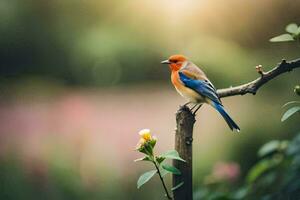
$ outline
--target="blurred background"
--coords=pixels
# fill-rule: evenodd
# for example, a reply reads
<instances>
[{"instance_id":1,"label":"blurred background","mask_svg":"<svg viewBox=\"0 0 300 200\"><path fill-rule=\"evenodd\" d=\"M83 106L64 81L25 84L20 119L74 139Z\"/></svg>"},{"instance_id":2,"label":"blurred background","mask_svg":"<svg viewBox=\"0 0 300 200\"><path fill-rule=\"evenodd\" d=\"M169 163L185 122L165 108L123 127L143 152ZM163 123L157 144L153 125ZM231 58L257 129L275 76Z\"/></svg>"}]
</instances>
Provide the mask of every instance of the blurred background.
<instances>
[{"instance_id":1,"label":"blurred background","mask_svg":"<svg viewBox=\"0 0 300 200\"><path fill-rule=\"evenodd\" d=\"M291 22L300 22L299 8L300 1L288 0L245 1L233 0L224 1L192 0L126 0L122 1L76 0L0 0L0 199L10 200L27 199L101 199L105 200L124 199L162 199L163 190L158 179L153 179L139 190L136 189L136 181L142 172L153 167L147 163L134 163L133 160L142 156L134 150L139 139L138 130L149 127L158 138L156 152L162 152L174 148L175 111L186 101L177 94L170 82L169 68L159 63L172 54L184 54L203 69L218 89L244 83L259 77L254 66L262 64L265 70L269 70L284 58L293 59L299 57L299 47L294 43L269 43L269 39L284 32L285 26ZM280 124L283 104L296 98L291 89L299 82L300 70L280 76L264 86L255 96L251 95L231 97L223 100L224 105L241 128L241 134L233 134L219 115L207 105L198 112L194 135L194 190L198 189L213 171L230 162L237 173L233 185L240 183L249 167L257 161L257 148L270 139L288 139L294 136L297 122L292 120ZM170 176L166 181L170 187L171 181Z\"/></svg>"}]
</instances>

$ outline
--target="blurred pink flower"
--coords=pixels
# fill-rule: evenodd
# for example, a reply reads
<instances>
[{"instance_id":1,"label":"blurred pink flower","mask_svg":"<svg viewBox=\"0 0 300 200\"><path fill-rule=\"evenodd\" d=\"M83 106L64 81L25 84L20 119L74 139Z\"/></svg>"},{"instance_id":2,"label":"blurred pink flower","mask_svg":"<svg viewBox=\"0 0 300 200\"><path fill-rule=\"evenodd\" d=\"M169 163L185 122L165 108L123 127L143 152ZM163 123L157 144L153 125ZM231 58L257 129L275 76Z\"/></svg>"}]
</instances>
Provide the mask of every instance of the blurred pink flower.
<instances>
[{"instance_id":1,"label":"blurred pink flower","mask_svg":"<svg viewBox=\"0 0 300 200\"><path fill-rule=\"evenodd\" d=\"M223 162L220 162L216 163L213 169L212 175L218 180L230 181L231 182L236 181L240 174L240 167L238 163L232 162L227 162L229 163Z\"/></svg>"},{"instance_id":2,"label":"blurred pink flower","mask_svg":"<svg viewBox=\"0 0 300 200\"><path fill-rule=\"evenodd\" d=\"M220 182L226 181L229 182L235 182L238 178L240 175L240 167L238 163L232 162L219 162L214 165L214 166L211 174L205 178L205 182L206 184L210 184Z\"/></svg>"}]
</instances>

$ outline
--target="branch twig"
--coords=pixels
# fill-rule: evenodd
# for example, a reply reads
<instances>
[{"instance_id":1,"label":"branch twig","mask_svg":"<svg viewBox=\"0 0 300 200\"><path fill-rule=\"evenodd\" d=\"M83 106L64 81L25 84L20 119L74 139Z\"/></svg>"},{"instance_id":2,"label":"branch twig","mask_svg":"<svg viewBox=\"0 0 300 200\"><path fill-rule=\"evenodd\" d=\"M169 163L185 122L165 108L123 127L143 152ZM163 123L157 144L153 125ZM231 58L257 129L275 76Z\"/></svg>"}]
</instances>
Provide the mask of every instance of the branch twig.
<instances>
[{"instance_id":1,"label":"branch twig","mask_svg":"<svg viewBox=\"0 0 300 200\"><path fill-rule=\"evenodd\" d=\"M261 66L257 66L256 68L258 72L261 76L255 80L245 84L233 87L216 90L220 98L231 96L239 95L243 95L249 93L255 95L259 88L269 81L273 79L283 73L291 71L296 68L300 67L300 58L295 60L288 62L284 60L271 70L267 72L263 72L262 68Z\"/></svg>"}]
</instances>

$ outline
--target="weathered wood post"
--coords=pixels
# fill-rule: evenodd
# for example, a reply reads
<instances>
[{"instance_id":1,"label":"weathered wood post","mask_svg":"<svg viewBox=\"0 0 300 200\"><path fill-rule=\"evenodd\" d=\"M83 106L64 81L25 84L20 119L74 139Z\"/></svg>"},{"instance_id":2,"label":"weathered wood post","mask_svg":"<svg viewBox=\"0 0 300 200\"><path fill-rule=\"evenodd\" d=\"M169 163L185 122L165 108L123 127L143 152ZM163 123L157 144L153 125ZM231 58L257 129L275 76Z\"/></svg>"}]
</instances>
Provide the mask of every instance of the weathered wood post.
<instances>
[{"instance_id":1,"label":"weathered wood post","mask_svg":"<svg viewBox=\"0 0 300 200\"><path fill-rule=\"evenodd\" d=\"M177 126L175 134L175 148L179 154L186 162L183 162L176 160L173 161L173 165L181 171L181 175L173 175L173 187L174 187L183 182L185 183L177 189L173 191L174 196L174 200L193 200L192 173L192 152L193 132L193 128L195 121L195 117L187 106L183 106L176 112L176 118Z\"/></svg>"}]
</instances>

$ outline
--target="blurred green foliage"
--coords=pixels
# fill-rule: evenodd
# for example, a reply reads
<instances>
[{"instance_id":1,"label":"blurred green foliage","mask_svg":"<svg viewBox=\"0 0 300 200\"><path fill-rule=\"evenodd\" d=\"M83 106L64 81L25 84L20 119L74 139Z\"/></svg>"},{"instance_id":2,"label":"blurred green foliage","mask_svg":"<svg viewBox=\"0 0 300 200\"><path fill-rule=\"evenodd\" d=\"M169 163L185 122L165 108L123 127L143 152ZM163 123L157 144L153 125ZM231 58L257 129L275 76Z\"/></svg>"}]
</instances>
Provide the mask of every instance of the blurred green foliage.
<instances>
[{"instance_id":1,"label":"blurred green foliage","mask_svg":"<svg viewBox=\"0 0 300 200\"><path fill-rule=\"evenodd\" d=\"M219 182L212 184L205 185L199 190L195 192L195 199L214 200L242 200L246 199L253 200L268 200L299 199L300 197L300 133L299 133L291 140L272 140L263 145L258 151L258 155L259 159L249 170L242 186L235 186L232 188L228 182ZM284 120L285 120L299 111L299 110L291 112L291 109L299 107L294 105L300 103L297 101L296 101L286 103L284 106L293 105L295 106L286 111L283 116Z\"/></svg>"},{"instance_id":2,"label":"blurred green foliage","mask_svg":"<svg viewBox=\"0 0 300 200\"><path fill-rule=\"evenodd\" d=\"M281 119L282 122L286 120L297 113L299 113L300 111L300 101L291 101L283 105L283 107L290 107L283 115ZM295 85L294 92L295 94L300 96L299 89L300 88L298 84L296 87Z\"/></svg>"},{"instance_id":3,"label":"blurred green foliage","mask_svg":"<svg viewBox=\"0 0 300 200\"><path fill-rule=\"evenodd\" d=\"M274 37L269 40L272 42L281 42L296 41L300 42L300 25L299 27L296 23L292 23L288 25L287 25L285 30L286 30L287 33L279 35L279 36Z\"/></svg>"},{"instance_id":4,"label":"blurred green foliage","mask_svg":"<svg viewBox=\"0 0 300 200\"><path fill-rule=\"evenodd\" d=\"M232 189L228 183L218 183L214 185L205 185L195 193L195 199L216 200L239 200L245 199L268 200L299 199L300 195L300 154L300 132L295 138L290 141L272 141L265 144L259 151L259 161L249 170L246 181L242 186Z\"/></svg>"},{"instance_id":5,"label":"blurred green foliage","mask_svg":"<svg viewBox=\"0 0 300 200\"><path fill-rule=\"evenodd\" d=\"M3 0L0 5L0 54L1 58L0 67L0 82L9 84L20 79L31 78L36 76L45 79L55 80L63 84L90 86L110 86L128 83L147 82L160 80L164 81L168 80L167 70L158 63L173 53L184 53L208 72L216 84L238 84L242 79L250 77L247 73L252 72L251 67L261 63L273 63L279 61L282 57L291 58L296 55L291 47L288 51L284 48L274 52L264 41L287 22L275 14L281 11L280 7L288 7L291 2L297 7L298 3L290 1L282 2L278 0L272 3L274 10L266 11L267 3L261 2L255 5L247 1L247 14L239 15L242 11L236 10L237 17L232 15L231 5L243 10L245 5L236 1L228 2L228 8L224 6L222 1L212 3L191 1L187 2L175 1L173 7L165 8L169 3L165 1L157 1L153 2L143 1L81 1L56 0L47 2L36 0ZM299 20L298 13L291 8L289 15L289 20ZM211 15L216 12L225 15L221 21ZM177 17L173 16L171 12L178 12ZM267 15L267 19L255 19ZM194 16L185 15L191 12ZM239 77L235 81L231 77ZM278 53L282 55L275 58ZM261 54L262 49L266 52ZM168 17L173 17L173 21ZM255 22L255 26L251 25Z\"/></svg>"}]
</instances>

